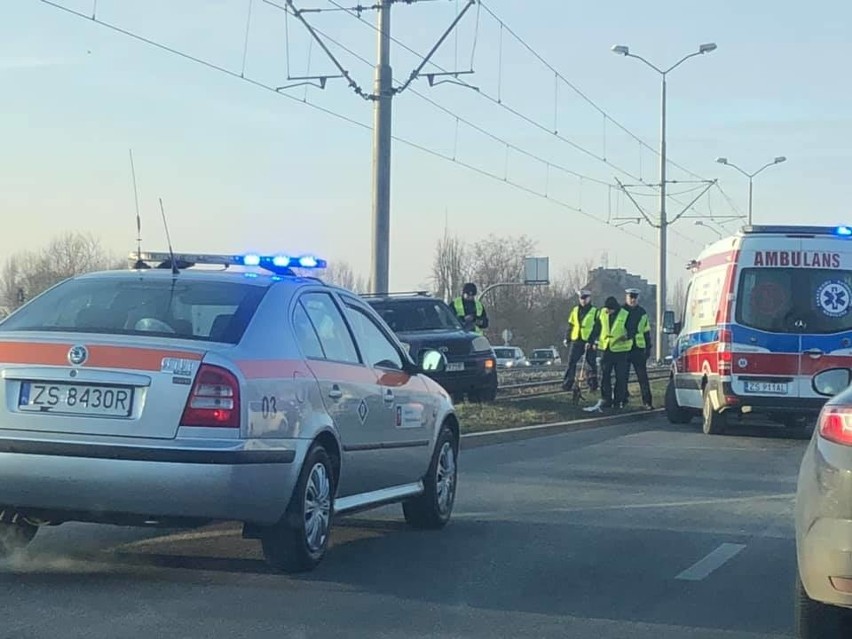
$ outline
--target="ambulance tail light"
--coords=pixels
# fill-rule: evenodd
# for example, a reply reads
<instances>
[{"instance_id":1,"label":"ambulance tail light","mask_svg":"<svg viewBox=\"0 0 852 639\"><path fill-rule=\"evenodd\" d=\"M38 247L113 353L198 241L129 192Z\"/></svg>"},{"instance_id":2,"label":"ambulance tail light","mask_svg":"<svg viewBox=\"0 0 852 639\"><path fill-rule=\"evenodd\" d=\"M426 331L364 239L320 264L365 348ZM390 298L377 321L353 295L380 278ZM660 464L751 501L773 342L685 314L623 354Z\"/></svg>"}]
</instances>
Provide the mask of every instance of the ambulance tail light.
<instances>
[{"instance_id":1,"label":"ambulance tail light","mask_svg":"<svg viewBox=\"0 0 852 639\"><path fill-rule=\"evenodd\" d=\"M718 349L718 371L720 375L730 375L732 371L733 350L732 347L732 335L730 330L726 329L719 330Z\"/></svg>"},{"instance_id":2,"label":"ambulance tail light","mask_svg":"<svg viewBox=\"0 0 852 639\"><path fill-rule=\"evenodd\" d=\"M204 363L200 368L184 410L180 425L188 427L231 428L240 428L240 401L239 382L231 372L223 368Z\"/></svg>"},{"instance_id":3,"label":"ambulance tail light","mask_svg":"<svg viewBox=\"0 0 852 639\"><path fill-rule=\"evenodd\" d=\"M821 437L834 443L848 446L852 446L852 412L849 408L837 406L825 406L819 416L818 427L818 431Z\"/></svg>"}]
</instances>

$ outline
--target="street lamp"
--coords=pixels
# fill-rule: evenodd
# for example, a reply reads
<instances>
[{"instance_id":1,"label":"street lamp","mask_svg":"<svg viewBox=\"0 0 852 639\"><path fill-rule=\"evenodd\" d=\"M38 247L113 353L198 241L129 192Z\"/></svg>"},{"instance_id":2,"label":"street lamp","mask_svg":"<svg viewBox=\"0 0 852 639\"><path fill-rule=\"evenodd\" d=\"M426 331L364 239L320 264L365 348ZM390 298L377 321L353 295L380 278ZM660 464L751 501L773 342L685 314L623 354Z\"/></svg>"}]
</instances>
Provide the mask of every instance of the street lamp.
<instances>
[{"instance_id":1,"label":"street lamp","mask_svg":"<svg viewBox=\"0 0 852 639\"><path fill-rule=\"evenodd\" d=\"M701 220L695 222L695 226L701 226L710 230L713 232L721 239L724 237L721 231L706 223Z\"/></svg>"},{"instance_id":2,"label":"street lamp","mask_svg":"<svg viewBox=\"0 0 852 639\"><path fill-rule=\"evenodd\" d=\"M776 165L785 162L787 158L784 156L778 156L755 172L749 173L732 163L726 158L720 157L716 159L717 163L734 168L746 176L749 180L748 211L748 226L752 225L753 179L753 178L768 167Z\"/></svg>"},{"instance_id":3,"label":"street lamp","mask_svg":"<svg viewBox=\"0 0 852 639\"><path fill-rule=\"evenodd\" d=\"M666 69L661 69L642 57L631 53L629 47L624 45L616 45L612 47L612 51L617 54L637 59L661 75L661 110L660 143L660 208L658 228L659 234L658 275L656 319L656 360L662 362L665 356L663 345L663 318L666 305L667 250L667 231L668 223L666 215L666 103L667 75L688 59L714 51L718 46L714 43L707 43L699 46L698 50L681 58L678 62Z\"/></svg>"}]
</instances>

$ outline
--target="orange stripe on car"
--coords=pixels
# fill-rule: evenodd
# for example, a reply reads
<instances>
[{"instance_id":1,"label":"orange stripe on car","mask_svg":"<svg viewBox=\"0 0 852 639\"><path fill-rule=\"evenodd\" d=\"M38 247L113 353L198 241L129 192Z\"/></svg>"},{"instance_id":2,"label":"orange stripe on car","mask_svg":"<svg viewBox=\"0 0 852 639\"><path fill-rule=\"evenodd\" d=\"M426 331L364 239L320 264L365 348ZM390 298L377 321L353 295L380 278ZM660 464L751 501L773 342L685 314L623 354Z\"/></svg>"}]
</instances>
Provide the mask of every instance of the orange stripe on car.
<instances>
[{"instance_id":1,"label":"orange stripe on car","mask_svg":"<svg viewBox=\"0 0 852 639\"><path fill-rule=\"evenodd\" d=\"M203 357L198 353L179 351L99 345L86 346L90 354L82 367L110 368L132 370L161 371L163 358L172 358L199 361ZM0 364L13 364L59 366L69 366L68 353L73 344L14 342L0 342Z\"/></svg>"},{"instance_id":2,"label":"orange stripe on car","mask_svg":"<svg viewBox=\"0 0 852 639\"><path fill-rule=\"evenodd\" d=\"M376 373L362 364L352 364L320 360L282 360L241 360L236 363L247 379L265 379L290 378L299 373L308 376L312 375L321 380L334 380L342 382L363 383L377 383Z\"/></svg>"},{"instance_id":3,"label":"orange stripe on car","mask_svg":"<svg viewBox=\"0 0 852 639\"><path fill-rule=\"evenodd\" d=\"M302 373L307 376L311 373L302 360L243 360L237 362L237 365L247 379L264 379L287 378L293 377L297 373Z\"/></svg>"}]
</instances>

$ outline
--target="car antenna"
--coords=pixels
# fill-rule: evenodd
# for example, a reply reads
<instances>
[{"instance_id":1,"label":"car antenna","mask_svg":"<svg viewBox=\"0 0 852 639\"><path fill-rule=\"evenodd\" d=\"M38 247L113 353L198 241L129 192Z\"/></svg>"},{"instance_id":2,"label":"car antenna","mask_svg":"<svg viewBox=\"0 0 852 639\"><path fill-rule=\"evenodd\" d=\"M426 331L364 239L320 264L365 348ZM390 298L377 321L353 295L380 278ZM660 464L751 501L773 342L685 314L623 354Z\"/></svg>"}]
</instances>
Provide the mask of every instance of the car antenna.
<instances>
[{"instance_id":1,"label":"car antenna","mask_svg":"<svg viewBox=\"0 0 852 639\"><path fill-rule=\"evenodd\" d=\"M165 230L170 258L170 262L173 275L179 275L179 270L176 264L171 241L162 199L160 196L159 201L162 218Z\"/></svg>"},{"instance_id":2,"label":"car antenna","mask_svg":"<svg viewBox=\"0 0 852 639\"><path fill-rule=\"evenodd\" d=\"M141 233L141 218L140 214L136 176L132 148L129 152L134 195L136 214L137 238L137 260L134 266L135 270L150 268L142 259L141 242L142 242Z\"/></svg>"}]
</instances>

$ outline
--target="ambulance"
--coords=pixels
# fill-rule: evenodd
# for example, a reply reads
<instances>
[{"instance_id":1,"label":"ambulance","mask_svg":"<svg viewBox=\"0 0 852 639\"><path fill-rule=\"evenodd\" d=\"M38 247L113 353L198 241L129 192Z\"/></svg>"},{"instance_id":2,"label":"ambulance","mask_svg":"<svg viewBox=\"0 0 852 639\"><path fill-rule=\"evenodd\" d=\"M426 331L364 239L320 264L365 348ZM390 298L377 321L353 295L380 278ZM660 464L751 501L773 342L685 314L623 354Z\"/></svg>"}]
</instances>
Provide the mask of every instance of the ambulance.
<instances>
[{"instance_id":1,"label":"ambulance","mask_svg":"<svg viewBox=\"0 0 852 639\"><path fill-rule=\"evenodd\" d=\"M676 321L675 311L665 312L664 331L674 336L670 378L665 397L665 411L671 423L684 424L701 415L704 433L717 435L741 420L742 416L753 415L791 426L808 427L827 399L814 389L814 376L832 368L846 371L847 386L852 376L852 227L784 226L745 226L739 233L711 244L687 266L692 272L683 309L678 309L680 320Z\"/></svg>"}]
</instances>

